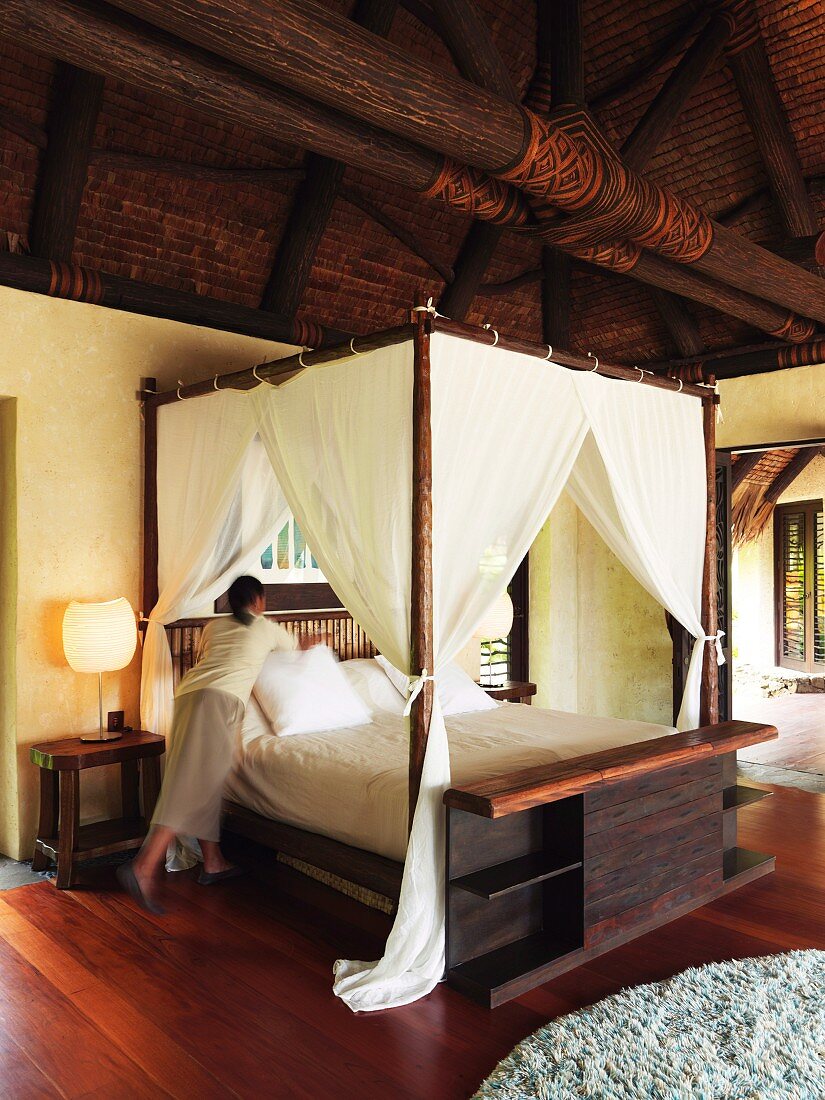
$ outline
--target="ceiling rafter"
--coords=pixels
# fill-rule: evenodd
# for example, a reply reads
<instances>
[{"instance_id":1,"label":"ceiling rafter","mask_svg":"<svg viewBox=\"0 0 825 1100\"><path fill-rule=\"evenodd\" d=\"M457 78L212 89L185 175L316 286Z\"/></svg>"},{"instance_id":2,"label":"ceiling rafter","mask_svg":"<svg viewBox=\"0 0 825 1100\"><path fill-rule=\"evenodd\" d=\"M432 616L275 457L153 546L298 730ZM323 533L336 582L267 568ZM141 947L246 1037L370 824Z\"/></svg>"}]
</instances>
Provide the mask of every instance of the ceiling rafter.
<instances>
[{"instance_id":1,"label":"ceiling rafter","mask_svg":"<svg viewBox=\"0 0 825 1100\"><path fill-rule=\"evenodd\" d=\"M296 190L289 213L278 243L269 275L261 297L260 308L293 318L297 315L310 279L320 243L325 233L346 167L343 161L309 152L304 163L305 177ZM398 7L397 0L357 0L351 17L354 22L381 37L388 34Z\"/></svg>"},{"instance_id":2,"label":"ceiling rafter","mask_svg":"<svg viewBox=\"0 0 825 1100\"><path fill-rule=\"evenodd\" d=\"M482 88L492 91L513 102L517 102L517 94L511 78L490 33L473 0L432 0L432 9L442 37L461 76ZM470 226L454 263L455 279L443 290L437 306L443 314L457 320L465 318L482 282L485 273L500 242L503 231L499 226L476 220Z\"/></svg>"},{"instance_id":3,"label":"ceiling rafter","mask_svg":"<svg viewBox=\"0 0 825 1100\"><path fill-rule=\"evenodd\" d=\"M37 182L29 236L29 246L33 255L48 259L67 262L71 261L75 237L97 120L103 98L104 76L60 62L56 68L52 90L52 100L46 128L48 139L42 158Z\"/></svg>"},{"instance_id":4,"label":"ceiling rafter","mask_svg":"<svg viewBox=\"0 0 825 1100\"><path fill-rule=\"evenodd\" d=\"M731 493L735 492L750 472L752 472L761 461L763 454L760 450L737 456L731 467Z\"/></svg>"},{"instance_id":5,"label":"ceiling rafter","mask_svg":"<svg viewBox=\"0 0 825 1100\"><path fill-rule=\"evenodd\" d=\"M538 0L537 23L537 77L532 88L532 102L546 112L553 105L570 104L583 108L585 98L582 0ZM570 335L572 261L568 254L545 245L541 253L542 280L541 285L542 331L544 341L549 345L570 346ZM542 95L548 91L549 99L542 103Z\"/></svg>"},{"instance_id":6,"label":"ceiling rafter","mask_svg":"<svg viewBox=\"0 0 825 1100\"><path fill-rule=\"evenodd\" d=\"M345 184L339 188L339 196L359 209L388 232L411 252L426 263L447 283L451 283L455 276L452 268L443 262L421 241L420 237L410 233L360 191Z\"/></svg>"},{"instance_id":7,"label":"ceiling rafter","mask_svg":"<svg viewBox=\"0 0 825 1100\"><path fill-rule=\"evenodd\" d=\"M642 172L666 139L670 136L673 127L708 71L719 59L732 31L732 21L721 13L713 13L703 24L621 147L621 158L635 171ZM649 286L648 291L656 310L680 355L699 355L706 349L695 318L683 298L663 287Z\"/></svg>"},{"instance_id":8,"label":"ceiling rafter","mask_svg":"<svg viewBox=\"0 0 825 1100\"><path fill-rule=\"evenodd\" d=\"M166 318L190 324L272 340L315 347L348 339L350 334L336 328L326 328L305 320L290 320L269 312L247 307L225 300L132 279L67 263L0 251L0 284L25 291L122 310L133 313Z\"/></svg>"},{"instance_id":9,"label":"ceiling rafter","mask_svg":"<svg viewBox=\"0 0 825 1100\"><path fill-rule=\"evenodd\" d=\"M817 218L807 190L791 132L766 53L753 0L732 0L730 6L737 18L737 32L727 45L727 63L735 82L743 108L764 165L775 204L789 236L802 236L818 232Z\"/></svg>"},{"instance_id":10,"label":"ceiling rafter","mask_svg":"<svg viewBox=\"0 0 825 1100\"><path fill-rule=\"evenodd\" d=\"M189 96L191 97L189 97L191 101L195 101L193 99L193 97ZM124 77L124 79L129 79L128 77ZM387 136L386 134L383 136Z\"/></svg>"}]
</instances>

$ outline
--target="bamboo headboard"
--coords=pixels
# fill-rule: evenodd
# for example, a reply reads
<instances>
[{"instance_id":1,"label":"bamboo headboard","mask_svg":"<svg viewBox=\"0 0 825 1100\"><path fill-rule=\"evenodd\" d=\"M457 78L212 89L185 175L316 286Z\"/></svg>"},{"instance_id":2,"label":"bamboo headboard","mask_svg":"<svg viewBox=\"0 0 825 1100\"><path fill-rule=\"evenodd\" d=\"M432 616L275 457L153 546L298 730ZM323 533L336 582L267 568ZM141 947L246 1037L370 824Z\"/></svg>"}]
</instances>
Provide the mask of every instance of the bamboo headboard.
<instances>
[{"instance_id":1,"label":"bamboo headboard","mask_svg":"<svg viewBox=\"0 0 825 1100\"><path fill-rule=\"evenodd\" d=\"M378 651L362 629L355 623L348 611L342 609L320 612L288 612L272 614L265 616L280 623L292 633L301 636L325 635L340 660L374 657ZM175 685L194 664L201 635L210 618L197 618L176 621L166 627L172 657Z\"/></svg>"}]
</instances>

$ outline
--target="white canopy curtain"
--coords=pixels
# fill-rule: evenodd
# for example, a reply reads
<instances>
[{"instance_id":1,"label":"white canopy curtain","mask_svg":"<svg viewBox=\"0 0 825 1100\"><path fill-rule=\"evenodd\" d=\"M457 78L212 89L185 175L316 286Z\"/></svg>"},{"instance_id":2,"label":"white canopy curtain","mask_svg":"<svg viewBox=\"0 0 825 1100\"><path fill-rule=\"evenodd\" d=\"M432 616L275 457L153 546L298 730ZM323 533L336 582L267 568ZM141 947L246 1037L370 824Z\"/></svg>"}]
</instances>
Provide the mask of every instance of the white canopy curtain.
<instances>
[{"instance_id":1,"label":"white canopy curtain","mask_svg":"<svg viewBox=\"0 0 825 1100\"><path fill-rule=\"evenodd\" d=\"M432 412L434 631L435 675L466 644L479 621L506 586L562 490L587 428L569 371L525 356L474 345L436 333L430 345ZM254 394L259 429L285 493L324 571L340 598L391 661L412 676L421 671L410 667L410 599L412 443L412 344L406 343L307 371L278 388L259 387ZM398 913L382 959L376 963L341 961L336 966L335 992L354 1010L380 1009L405 1004L429 992L444 973L443 793L451 781L446 729L435 697L419 798L406 858ZM548 431L542 409L554 409L554 431Z\"/></svg>"},{"instance_id":2,"label":"white canopy curtain","mask_svg":"<svg viewBox=\"0 0 825 1100\"><path fill-rule=\"evenodd\" d=\"M159 601L149 614L142 658L141 717L142 728L169 735L173 704L173 671L165 625L191 614L223 593L235 575L242 572L264 548L284 511L285 501L264 452L251 446L256 430L253 409L245 394L225 390L210 397L182 401L158 408L157 498L158 502L158 563ZM244 474L260 489L246 504L247 521L242 534L226 522Z\"/></svg>"},{"instance_id":3,"label":"white canopy curtain","mask_svg":"<svg viewBox=\"0 0 825 1100\"><path fill-rule=\"evenodd\" d=\"M458 652L509 581L567 482L583 510L640 581L691 631L702 635L699 614L705 519L705 467L700 400L569 371L551 362L437 333L430 337L432 456L434 650L435 674ZM307 369L278 386L262 385L247 394L221 394L193 403L182 423L183 438L159 455L159 490L168 476L178 485L159 502L162 594L149 626L155 638L147 703L164 696L162 625L215 596L256 550L252 539L231 559L209 559L228 513L243 457L257 428L275 473L261 471L261 539L267 538L285 497L324 573L347 608L391 662L414 678L423 670L411 668L412 441L413 343L409 341ZM443 792L451 781L447 736L436 693L419 796L410 837L397 916L381 961L339 961L334 989L354 1011L403 1005L431 991L444 972ZM698 710L698 680L692 678L686 715ZM188 524L175 509L190 508ZM144 717L154 729L158 711Z\"/></svg>"},{"instance_id":4,"label":"white canopy curtain","mask_svg":"<svg viewBox=\"0 0 825 1100\"><path fill-rule=\"evenodd\" d=\"M574 379L591 428L571 475L568 491L606 543L641 585L696 638L676 726L682 731L699 726L701 675L706 636L700 619L706 516L705 459L701 400L694 397L678 397L669 392L630 383L618 384L586 374ZM717 639L717 659L721 658L721 644Z\"/></svg>"}]
</instances>

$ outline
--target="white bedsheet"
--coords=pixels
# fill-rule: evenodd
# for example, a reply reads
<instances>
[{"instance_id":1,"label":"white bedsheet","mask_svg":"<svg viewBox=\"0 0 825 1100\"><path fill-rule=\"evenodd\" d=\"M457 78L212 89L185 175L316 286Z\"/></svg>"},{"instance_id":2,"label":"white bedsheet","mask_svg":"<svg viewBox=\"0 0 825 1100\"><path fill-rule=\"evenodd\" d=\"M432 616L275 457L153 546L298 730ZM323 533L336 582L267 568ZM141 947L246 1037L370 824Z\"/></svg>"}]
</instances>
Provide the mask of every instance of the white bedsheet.
<instances>
[{"instance_id":1,"label":"white bedsheet","mask_svg":"<svg viewBox=\"0 0 825 1100\"><path fill-rule=\"evenodd\" d=\"M400 861L404 858L407 836L408 746L401 717L377 711L373 722L358 727L285 738L274 737L253 696L248 707L242 731L239 764L227 783L227 797L263 815ZM505 702L494 710L447 718L453 785L459 785L530 766L562 760L675 732L672 727L641 722L582 716Z\"/></svg>"}]
</instances>

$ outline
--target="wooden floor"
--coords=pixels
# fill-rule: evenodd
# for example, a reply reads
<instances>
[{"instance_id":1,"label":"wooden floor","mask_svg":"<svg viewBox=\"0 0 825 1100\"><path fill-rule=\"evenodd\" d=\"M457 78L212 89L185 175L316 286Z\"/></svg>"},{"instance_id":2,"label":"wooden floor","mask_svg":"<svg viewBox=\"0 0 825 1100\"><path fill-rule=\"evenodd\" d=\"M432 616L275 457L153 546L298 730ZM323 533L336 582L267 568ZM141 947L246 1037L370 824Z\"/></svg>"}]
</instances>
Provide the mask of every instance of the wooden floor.
<instances>
[{"instance_id":1,"label":"wooden floor","mask_svg":"<svg viewBox=\"0 0 825 1100\"><path fill-rule=\"evenodd\" d=\"M692 965L801 947L825 948L825 796L780 787L774 796L742 811L741 844L777 854L778 872L490 1013L443 986L417 1005L373 1016L354 1016L330 994L331 965L339 954L372 959L384 919L282 867L266 884L251 878L204 889L186 875L171 876L168 917L147 917L114 890L110 870L98 871L90 887L60 893L48 882L0 893L0 1095L6 1098L93 1097L108 1100L137 1097L297 1097L322 1098L467 1097L514 1044L549 1019L592 1002L627 985L663 978Z\"/></svg>"},{"instance_id":2,"label":"wooden floor","mask_svg":"<svg viewBox=\"0 0 825 1100\"><path fill-rule=\"evenodd\" d=\"M825 693L799 694L795 693L769 698L734 700L734 713L737 718L772 724L779 730L779 739L750 747L740 751L739 758L749 762L825 775Z\"/></svg>"}]
</instances>

